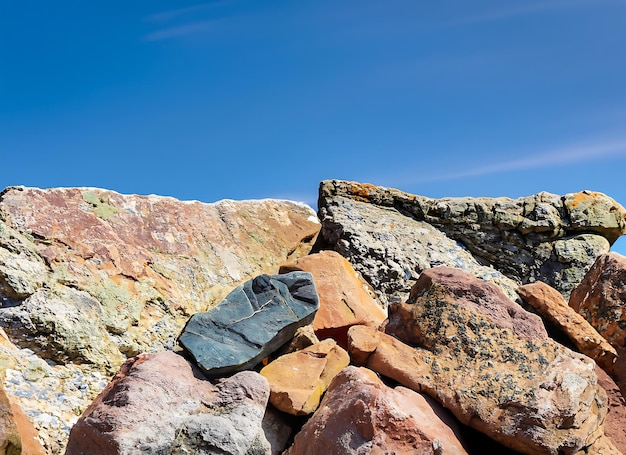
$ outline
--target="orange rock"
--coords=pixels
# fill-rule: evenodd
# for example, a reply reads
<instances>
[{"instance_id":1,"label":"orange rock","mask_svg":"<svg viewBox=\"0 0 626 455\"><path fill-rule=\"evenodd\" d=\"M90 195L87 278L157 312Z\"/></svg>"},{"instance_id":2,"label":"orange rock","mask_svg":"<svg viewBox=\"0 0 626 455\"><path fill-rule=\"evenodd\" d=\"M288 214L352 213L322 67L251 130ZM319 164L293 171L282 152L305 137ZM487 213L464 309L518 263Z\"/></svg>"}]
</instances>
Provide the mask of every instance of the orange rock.
<instances>
[{"instance_id":1,"label":"orange rock","mask_svg":"<svg viewBox=\"0 0 626 455\"><path fill-rule=\"evenodd\" d=\"M10 399L2 387L0 385L0 453L6 454L43 455L47 453L46 452L37 438L37 432L31 422L14 400Z\"/></svg>"},{"instance_id":2,"label":"orange rock","mask_svg":"<svg viewBox=\"0 0 626 455\"><path fill-rule=\"evenodd\" d=\"M334 376L349 364L349 355L333 339L326 339L319 343L304 349L278 358L262 369L260 373L267 379L270 385L270 403L279 410L295 415L308 415L317 409L322 396Z\"/></svg>"},{"instance_id":3,"label":"orange rock","mask_svg":"<svg viewBox=\"0 0 626 455\"><path fill-rule=\"evenodd\" d=\"M303 257L294 262L281 266L280 273L298 270L307 271L313 275L320 299L320 306L313 323L313 328L320 339L332 337L343 347L347 347L346 337L348 328L354 325L365 325L377 327L386 319L386 312L370 287L353 268L349 261L334 251L322 251L322 252Z\"/></svg>"},{"instance_id":4,"label":"orange rock","mask_svg":"<svg viewBox=\"0 0 626 455\"><path fill-rule=\"evenodd\" d=\"M611 371L617 356L615 349L579 314L569 306L560 292L543 282L536 282L522 286L518 290L519 295L540 314L566 334L576 347L578 351L592 358L603 368L607 371Z\"/></svg>"},{"instance_id":5,"label":"orange rock","mask_svg":"<svg viewBox=\"0 0 626 455\"><path fill-rule=\"evenodd\" d=\"M607 373L600 368L596 366L596 373L598 377L598 384L606 391L608 400L608 411L605 419L604 426L605 435L610 439L617 449L626 454L626 427L624 424L626 421L626 401L620 392L619 388Z\"/></svg>"}]
</instances>

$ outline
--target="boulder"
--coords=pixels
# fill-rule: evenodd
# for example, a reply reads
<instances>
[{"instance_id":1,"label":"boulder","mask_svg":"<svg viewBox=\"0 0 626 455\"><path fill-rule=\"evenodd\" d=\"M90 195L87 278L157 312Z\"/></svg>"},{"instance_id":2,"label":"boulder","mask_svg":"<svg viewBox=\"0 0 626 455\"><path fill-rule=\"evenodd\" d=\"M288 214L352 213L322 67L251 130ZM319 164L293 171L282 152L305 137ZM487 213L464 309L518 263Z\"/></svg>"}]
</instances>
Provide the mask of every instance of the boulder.
<instances>
[{"instance_id":1,"label":"boulder","mask_svg":"<svg viewBox=\"0 0 626 455\"><path fill-rule=\"evenodd\" d=\"M95 327L102 327L109 333L108 350L117 350L124 356L132 356L142 352L154 352L174 346L176 337L190 315L215 305L236 285L261 273L273 272L281 263L308 253L320 226L313 210L304 204L278 200L244 201L225 200L213 204L181 201L167 197L127 195L93 188L39 189L10 186L0 194L0 298L3 303L0 313L7 312L6 307L18 305L41 289L50 289L52 294L64 294L54 289L59 285L85 292L98 302L100 312L89 315ZM110 358L116 369L125 358L119 355ZM49 326L61 333L68 325L61 320L56 329L53 322ZM60 333L58 338L68 338L72 334Z\"/></svg>"},{"instance_id":2,"label":"boulder","mask_svg":"<svg viewBox=\"0 0 626 455\"><path fill-rule=\"evenodd\" d=\"M205 379L198 370L181 356L169 351L155 354L144 354L128 360L103 391L83 414L71 431L66 451L67 455L92 455L159 453L185 453L204 454L227 453L235 455L270 454L270 446L264 435L262 423L269 394L269 387L266 380L257 373L249 371L238 373L229 378L218 381L214 384Z\"/></svg>"},{"instance_id":3,"label":"boulder","mask_svg":"<svg viewBox=\"0 0 626 455\"><path fill-rule=\"evenodd\" d=\"M447 454L454 455L467 453L455 433L455 419L445 418L446 411L421 394L400 386L393 388L386 386L371 370L349 366L334 378L319 408L296 436L293 444L285 455L346 454Z\"/></svg>"},{"instance_id":4,"label":"boulder","mask_svg":"<svg viewBox=\"0 0 626 455\"><path fill-rule=\"evenodd\" d=\"M319 305L319 301L312 275L304 271L270 276L264 274L247 281L230 292L221 303L205 312L197 313L190 318L179 337L179 343L209 377L221 376L252 368L291 339L298 328L312 322Z\"/></svg>"},{"instance_id":5,"label":"boulder","mask_svg":"<svg viewBox=\"0 0 626 455\"><path fill-rule=\"evenodd\" d=\"M319 214L322 224L318 243L323 247L334 250L349 260L352 265L374 289L384 304L396 301L405 301L413 284L423 270L442 265L463 269L487 281L494 282L503 288L511 298L516 298L517 283L493 268L479 263L465 247L428 223L407 215L393 207L369 203L367 199L356 199L333 193L331 182L322 182L320 187Z\"/></svg>"},{"instance_id":6,"label":"boulder","mask_svg":"<svg viewBox=\"0 0 626 455\"><path fill-rule=\"evenodd\" d=\"M314 345L293 353L282 356L268 364L259 373L268 380L270 387L270 403L279 410L294 415L307 415L313 413L317 408L324 393L333 377L349 364L350 359L347 352L343 349L332 339L326 339Z\"/></svg>"},{"instance_id":7,"label":"boulder","mask_svg":"<svg viewBox=\"0 0 626 455\"><path fill-rule=\"evenodd\" d=\"M626 257L616 253L612 252L599 257L580 284L572 293L569 300L569 305L586 319L617 351L618 357L612 369L612 374L623 394L626 394Z\"/></svg>"},{"instance_id":8,"label":"boulder","mask_svg":"<svg viewBox=\"0 0 626 455\"><path fill-rule=\"evenodd\" d=\"M353 268L349 261L334 251L327 250L300 258L292 263L280 266L280 274L296 270L306 271L312 274L320 300L320 307L313 321L313 328L319 339L333 337L342 347L347 348L347 331L350 326L357 324L363 324L377 327L385 320L387 313L371 288Z\"/></svg>"},{"instance_id":9,"label":"boulder","mask_svg":"<svg viewBox=\"0 0 626 455\"><path fill-rule=\"evenodd\" d=\"M567 336L577 350L593 359L606 371L612 371L617 355L615 349L591 326L587 320L571 308L559 292L547 284L540 282L523 285L517 290L521 297L525 301L556 328Z\"/></svg>"},{"instance_id":10,"label":"boulder","mask_svg":"<svg viewBox=\"0 0 626 455\"><path fill-rule=\"evenodd\" d=\"M414 221L423 222L446 234L448 238L462 243L480 263L488 263L518 283L542 281L554 287L567 297L599 255L608 252L611 244L626 231L626 211L621 205L602 193L586 191L560 196L544 192L524 198L453 198L433 199L379 186L338 180L327 180L320 183L318 207L322 223L321 238L355 263L344 251L357 255L359 250L372 250L374 260L385 256L378 253L380 240L376 236L395 236L389 224L396 226L397 214L402 214ZM399 267L388 266L388 272L396 274L395 280L415 270L411 267L406 268L393 257L387 257L398 263ZM374 219L364 206L386 208ZM362 227L370 231L373 242L363 241L365 237L356 234ZM448 260L430 265L447 265L468 270L465 266L453 264ZM348 208L356 208L353 214L345 213ZM446 251L441 247L436 247L435 251ZM379 229L370 229L376 224Z\"/></svg>"},{"instance_id":11,"label":"boulder","mask_svg":"<svg viewBox=\"0 0 626 455\"><path fill-rule=\"evenodd\" d=\"M598 384L592 359L568 349L549 338L536 322L539 317L525 312L513 302L502 302L505 311L500 308L491 285L462 272L441 267L425 271L413 290L414 304L392 304L385 334L363 326L355 326L349 330L351 358L413 390L426 392L450 410L462 423L470 426L508 447L523 453L576 453L588 449L600 439L604 443L602 424L607 411L606 393Z\"/></svg>"}]
</instances>

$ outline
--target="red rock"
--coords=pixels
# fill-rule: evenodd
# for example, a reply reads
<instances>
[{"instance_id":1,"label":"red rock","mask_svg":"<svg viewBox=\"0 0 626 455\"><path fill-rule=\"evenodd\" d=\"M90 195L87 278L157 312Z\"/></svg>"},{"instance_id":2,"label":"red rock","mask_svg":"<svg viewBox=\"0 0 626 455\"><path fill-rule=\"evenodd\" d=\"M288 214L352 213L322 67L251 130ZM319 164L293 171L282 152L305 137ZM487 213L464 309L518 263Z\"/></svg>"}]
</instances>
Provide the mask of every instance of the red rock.
<instances>
[{"instance_id":1,"label":"red rock","mask_svg":"<svg viewBox=\"0 0 626 455\"><path fill-rule=\"evenodd\" d=\"M611 372L623 395L626 394L626 257L616 253L609 253L599 257L577 287L572 292L569 301L569 305L586 319L617 351L618 357Z\"/></svg>"},{"instance_id":2,"label":"red rock","mask_svg":"<svg viewBox=\"0 0 626 455\"><path fill-rule=\"evenodd\" d=\"M517 290L521 297L540 314L566 335L576 347L578 351L592 358L605 370L611 371L617 357L617 353L613 347L591 326L588 321L569 306L560 292L543 282L538 282L522 286Z\"/></svg>"},{"instance_id":3,"label":"red rock","mask_svg":"<svg viewBox=\"0 0 626 455\"><path fill-rule=\"evenodd\" d=\"M299 351L282 356L270 363L261 370L260 374L268 380L270 387L270 403L279 410L294 415L308 415L316 410L322 397L333 377L349 364L349 357L346 351L337 345L333 339L326 339L314 345Z\"/></svg>"},{"instance_id":4,"label":"red rock","mask_svg":"<svg viewBox=\"0 0 626 455\"><path fill-rule=\"evenodd\" d=\"M343 347L347 347L346 339L348 327L359 324L377 327L386 319L386 312L371 288L344 257L333 251L322 251L322 252L299 258L295 262L281 266L280 273L285 273L295 270L307 271L313 275L320 299L320 306L313 323L314 331L320 339L332 337Z\"/></svg>"},{"instance_id":5,"label":"red rock","mask_svg":"<svg viewBox=\"0 0 626 455\"><path fill-rule=\"evenodd\" d=\"M604 431L606 436L611 440L615 447L623 453L626 453L626 401L623 396L618 387L611 377L604 371L600 368L596 366L596 373L598 377L598 383L606 391L608 400L608 410L604 425Z\"/></svg>"},{"instance_id":6,"label":"red rock","mask_svg":"<svg viewBox=\"0 0 626 455\"><path fill-rule=\"evenodd\" d=\"M455 433L454 420L442 418L447 413L440 406L418 393L403 387L389 388L371 370L349 366L334 378L319 408L296 436L293 444L285 455L350 454L463 454L467 453Z\"/></svg>"},{"instance_id":7,"label":"red rock","mask_svg":"<svg viewBox=\"0 0 626 455\"><path fill-rule=\"evenodd\" d=\"M270 452L270 446L263 433L262 422L269 395L269 387L265 378L252 371L241 372L214 384L205 379L200 371L180 356L168 350L157 354L146 354L130 359L124 363L118 373L80 418L71 431L65 455L91 454L95 455L149 453L265 453Z\"/></svg>"}]
</instances>

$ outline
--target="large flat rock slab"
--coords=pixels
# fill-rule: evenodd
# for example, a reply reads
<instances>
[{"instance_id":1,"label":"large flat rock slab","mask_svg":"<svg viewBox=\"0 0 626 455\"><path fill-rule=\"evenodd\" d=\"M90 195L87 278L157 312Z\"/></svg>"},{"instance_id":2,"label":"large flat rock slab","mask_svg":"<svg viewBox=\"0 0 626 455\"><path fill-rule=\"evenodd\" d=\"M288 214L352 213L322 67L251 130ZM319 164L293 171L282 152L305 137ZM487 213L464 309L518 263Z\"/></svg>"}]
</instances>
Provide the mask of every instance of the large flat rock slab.
<instances>
[{"instance_id":1,"label":"large flat rock slab","mask_svg":"<svg viewBox=\"0 0 626 455\"><path fill-rule=\"evenodd\" d=\"M237 287L220 303L206 312L198 313L191 317L179 337L179 343L193 358L201 369L209 376L213 377L226 375L253 367L290 340L298 328L311 323L319 306L319 299L311 273L295 271L290 273L275 275L261 275Z\"/></svg>"},{"instance_id":2,"label":"large flat rock slab","mask_svg":"<svg viewBox=\"0 0 626 455\"><path fill-rule=\"evenodd\" d=\"M626 210L609 196L597 192L585 191L561 196L544 192L518 199L477 197L433 199L383 187L339 180L327 180L320 183L319 211L323 226L321 236L338 249L354 250L360 248L376 247L375 243L359 242L359 238L351 238L357 227L372 223L362 213L362 205L387 209L387 213L397 212L414 221L426 223L452 239L463 244L479 262L489 264L512 279L522 284L535 281L543 281L560 291L567 298L572 289L577 285L598 256L609 251L610 244L626 232ZM379 236L393 236L392 221L385 222L383 216L377 216ZM431 266L443 265L465 268L445 261L434 265L431 259ZM401 278L403 268L389 267ZM347 207L359 208L350 215L344 213Z\"/></svg>"}]
</instances>

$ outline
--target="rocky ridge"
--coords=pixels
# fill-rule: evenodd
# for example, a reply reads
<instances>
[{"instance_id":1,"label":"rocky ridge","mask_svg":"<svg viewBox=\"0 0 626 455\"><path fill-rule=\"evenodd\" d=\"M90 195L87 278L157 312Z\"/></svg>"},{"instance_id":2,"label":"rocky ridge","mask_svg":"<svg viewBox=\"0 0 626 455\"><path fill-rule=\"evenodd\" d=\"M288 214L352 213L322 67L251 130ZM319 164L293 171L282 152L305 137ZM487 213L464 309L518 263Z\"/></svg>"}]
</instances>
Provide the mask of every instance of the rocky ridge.
<instances>
[{"instance_id":1,"label":"rocky ridge","mask_svg":"<svg viewBox=\"0 0 626 455\"><path fill-rule=\"evenodd\" d=\"M377 186L337 180L320 182L319 212L290 201L221 201L211 205L155 196L134 196L90 188L58 189L7 188L0 194L0 370L8 399L0 444L10 453L124 454L145 453L319 454L408 453L501 453L626 454L626 430L619 423L626 412L623 341L626 337L625 288L626 258L610 251L610 245L626 231L626 210L606 195L588 191L560 196L544 193L524 198L427 198ZM193 354L219 342L236 352L232 368L213 372ZM286 302L319 308L287 318ZM190 348L185 329L195 341ZM258 336L269 331L279 338Z\"/></svg>"}]
</instances>

